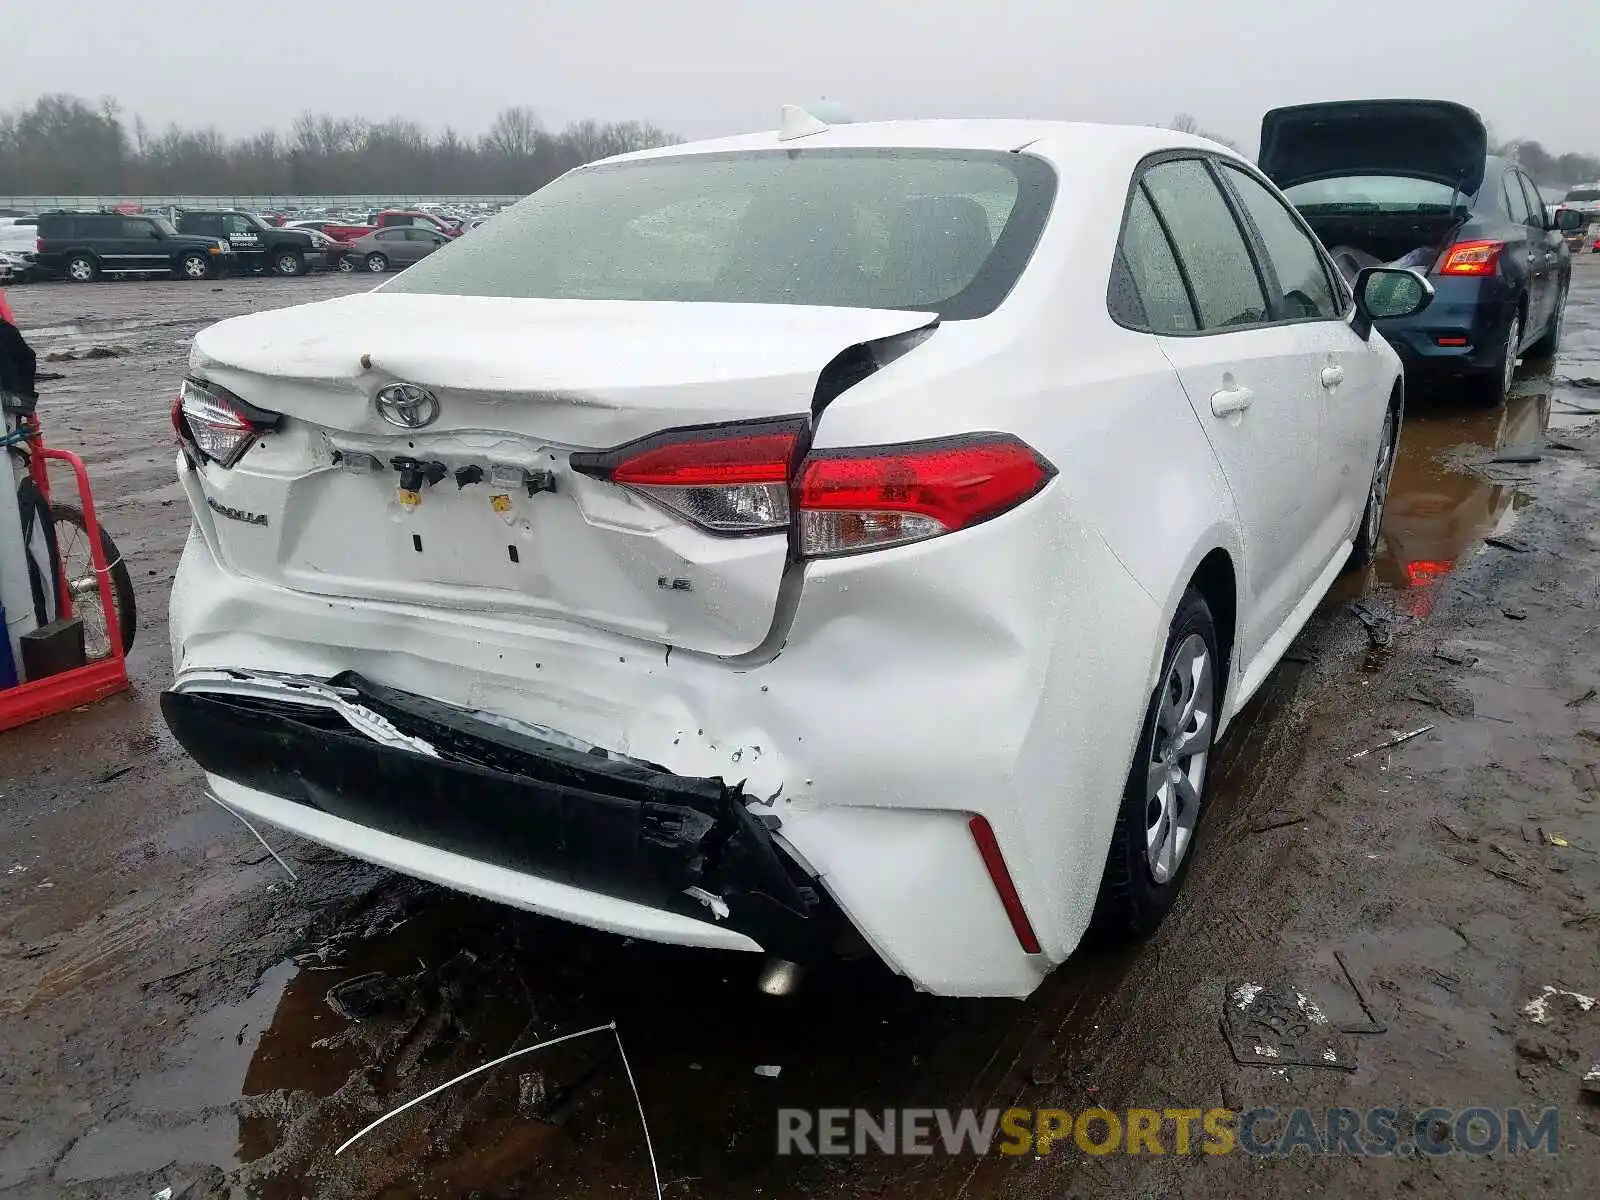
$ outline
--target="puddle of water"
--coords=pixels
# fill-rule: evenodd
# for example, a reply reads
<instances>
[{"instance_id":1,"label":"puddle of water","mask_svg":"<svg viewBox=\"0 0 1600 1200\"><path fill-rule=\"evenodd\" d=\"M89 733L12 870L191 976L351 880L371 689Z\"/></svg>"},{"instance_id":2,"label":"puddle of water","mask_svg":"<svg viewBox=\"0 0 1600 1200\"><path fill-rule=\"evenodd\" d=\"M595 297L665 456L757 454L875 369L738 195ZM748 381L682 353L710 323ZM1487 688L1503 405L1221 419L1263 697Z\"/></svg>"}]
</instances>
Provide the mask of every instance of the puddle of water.
<instances>
[{"instance_id":1,"label":"puddle of water","mask_svg":"<svg viewBox=\"0 0 1600 1200\"><path fill-rule=\"evenodd\" d=\"M1512 481L1496 482L1464 465L1522 449L1537 451L1554 426L1548 379L1527 380L1504 406L1492 409L1466 407L1447 390L1410 400L1383 524L1381 553L1370 569L1345 575L1330 592L1322 609L1336 608L1374 589L1399 592L1398 607L1414 618L1431 612L1435 584L1491 537L1505 534L1514 526L1517 510L1529 500ZM1510 478L1520 468L1509 463L1500 467Z\"/></svg>"},{"instance_id":2,"label":"puddle of water","mask_svg":"<svg viewBox=\"0 0 1600 1200\"><path fill-rule=\"evenodd\" d=\"M447 892L405 883L396 887L410 897L403 923L379 921L374 937L350 936L318 963L313 955L272 969L246 999L194 1019L162 1070L136 1085L128 1119L175 1130L165 1161L217 1161L214 1113L231 1105L237 1132L224 1154L253 1194L266 1198L332 1194L424 1197L511 1190L537 1178L541 1191L576 1196L646 1193L649 1173L637 1111L612 1038L601 1035L540 1051L459 1085L389 1123L337 1160L331 1150L376 1116L477 1065L545 1038L615 1020L628 1051L664 1180L682 1179L677 1196L813 1194L828 1184L830 1163L776 1158L778 1108L1008 1107L1042 1057L1060 1066L1080 1040L1076 1033L1127 963L1103 955L1081 954L1027 1001L945 1001L918 994L871 959L814 974L793 998L762 998L754 987L759 958L637 943L555 923ZM960 1180L972 1163L884 1158L852 1164L852 1180L881 1173L886 1187L907 1168ZM329 990L375 972L381 983L358 992L352 1019L329 1005ZM91 1165L107 1171L128 1131L118 1128ZM755 1075L765 1064L782 1068L776 1079Z\"/></svg>"}]
</instances>

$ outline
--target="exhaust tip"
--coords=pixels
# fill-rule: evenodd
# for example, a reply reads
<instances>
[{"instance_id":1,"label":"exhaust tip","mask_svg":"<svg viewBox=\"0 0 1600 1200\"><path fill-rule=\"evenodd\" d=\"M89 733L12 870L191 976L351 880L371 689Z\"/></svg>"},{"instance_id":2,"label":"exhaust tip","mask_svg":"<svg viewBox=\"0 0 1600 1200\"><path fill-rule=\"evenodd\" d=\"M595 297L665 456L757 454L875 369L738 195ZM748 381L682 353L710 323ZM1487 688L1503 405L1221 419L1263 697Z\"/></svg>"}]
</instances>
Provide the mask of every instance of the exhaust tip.
<instances>
[{"instance_id":1,"label":"exhaust tip","mask_svg":"<svg viewBox=\"0 0 1600 1200\"><path fill-rule=\"evenodd\" d=\"M767 959L763 966L757 981L758 989L767 996L780 997L790 995L799 987L804 975L804 968L792 961L777 958Z\"/></svg>"}]
</instances>

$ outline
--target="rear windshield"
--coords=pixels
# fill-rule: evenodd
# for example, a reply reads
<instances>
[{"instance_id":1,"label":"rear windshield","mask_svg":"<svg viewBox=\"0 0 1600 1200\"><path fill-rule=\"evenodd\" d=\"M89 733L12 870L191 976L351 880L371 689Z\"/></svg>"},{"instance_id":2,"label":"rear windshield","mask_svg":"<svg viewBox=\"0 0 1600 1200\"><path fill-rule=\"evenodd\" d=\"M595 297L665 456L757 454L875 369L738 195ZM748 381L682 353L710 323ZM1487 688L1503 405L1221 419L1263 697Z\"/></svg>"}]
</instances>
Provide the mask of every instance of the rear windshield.
<instances>
[{"instance_id":1,"label":"rear windshield","mask_svg":"<svg viewBox=\"0 0 1600 1200\"><path fill-rule=\"evenodd\" d=\"M792 304L937 311L946 319L976 318L994 310L1020 276L1041 232L1055 190L1055 174L1041 159L1019 154L874 149L759 152L671 157L588 167L562 177L383 286L384 291L495 297Z\"/></svg>"},{"instance_id":2,"label":"rear windshield","mask_svg":"<svg viewBox=\"0 0 1600 1200\"><path fill-rule=\"evenodd\" d=\"M1285 189L1283 194L1299 209L1332 212L1447 212L1453 203L1463 205L1467 199L1448 185L1434 181L1396 176L1346 176L1305 182Z\"/></svg>"}]
</instances>

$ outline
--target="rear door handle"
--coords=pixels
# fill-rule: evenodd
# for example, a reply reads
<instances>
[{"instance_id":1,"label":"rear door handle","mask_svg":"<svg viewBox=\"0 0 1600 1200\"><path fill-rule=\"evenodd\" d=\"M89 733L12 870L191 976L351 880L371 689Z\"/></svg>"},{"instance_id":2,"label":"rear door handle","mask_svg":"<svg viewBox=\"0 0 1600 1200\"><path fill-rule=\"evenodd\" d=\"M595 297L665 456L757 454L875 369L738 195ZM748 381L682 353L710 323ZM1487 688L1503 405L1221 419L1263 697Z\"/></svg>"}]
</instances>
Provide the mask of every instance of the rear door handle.
<instances>
[{"instance_id":1,"label":"rear door handle","mask_svg":"<svg viewBox=\"0 0 1600 1200\"><path fill-rule=\"evenodd\" d=\"M1211 408L1214 416L1225 417L1240 413L1249 408L1254 399L1254 394L1249 388L1240 386L1217 391L1211 395Z\"/></svg>"},{"instance_id":2,"label":"rear door handle","mask_svg":"<svg viewBox=\"0 0 1600 1200\"><path fill-rule=\"evenodd\" d=\"M1339 366L1330 366L1323 369L1320 374L1320 379L1323 387L1329 390L1335 389L1343 382L1345 375L1344 369Z\"/></svg>"}]
</instances>

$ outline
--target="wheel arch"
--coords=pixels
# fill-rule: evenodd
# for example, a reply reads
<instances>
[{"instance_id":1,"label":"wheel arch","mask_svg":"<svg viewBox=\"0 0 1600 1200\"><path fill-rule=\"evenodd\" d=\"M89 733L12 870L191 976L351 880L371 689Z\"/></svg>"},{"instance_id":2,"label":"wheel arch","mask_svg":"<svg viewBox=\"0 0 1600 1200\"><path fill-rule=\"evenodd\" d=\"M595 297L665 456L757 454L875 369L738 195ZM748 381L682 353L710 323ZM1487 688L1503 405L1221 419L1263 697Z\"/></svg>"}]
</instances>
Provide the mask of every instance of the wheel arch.
<instances>
[{"instance_id":1,"label":"wheel arch","mask_svg":"<svg viewBox=\"0 0 1600 1200\"><path fill-rule=\"evenodd\" d=\"M1217 673L1222 693L1218 702L1225 700L1232 680L1238 620L1238 582L1233 559L1226 549L1217 546L1205 554L1191 576L1187 587L1193 587L1204 598L1211 613L1216 633L1222 669Z\"/></svg>"}]
</instances>

